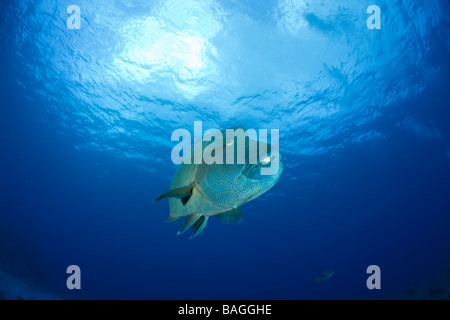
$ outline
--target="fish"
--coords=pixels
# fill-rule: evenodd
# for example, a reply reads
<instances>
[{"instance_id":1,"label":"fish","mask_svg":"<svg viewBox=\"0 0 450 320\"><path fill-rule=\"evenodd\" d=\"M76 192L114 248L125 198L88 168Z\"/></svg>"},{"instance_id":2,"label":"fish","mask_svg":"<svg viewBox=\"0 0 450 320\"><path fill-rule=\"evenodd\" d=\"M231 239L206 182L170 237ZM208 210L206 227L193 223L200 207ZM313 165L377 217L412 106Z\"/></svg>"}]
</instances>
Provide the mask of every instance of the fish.
<instances>
[{"instance_id":1,"label":"fish","mask_svg":"<svg viewBox=\"0 0 450 320\"><path fill-rule=\"evenodd\" d=\"M317 285L322 282L329 279L334 275L334 271L332 270L325 270L320 276L315 279L315 284Z\"/></svg>"},{"instance_id":2,"label":"fish","mask_svg":"<svg viewBox=\"0 0 450 320\"><path fill-rule=\"evenodd\" d=\"M169 190L156 197L153 201L157 202L165 198L169 198L169 208L170 212L166 222L175 222L184 217L184 222L176 235L182 234L190 228L191 234L190 239L199 235L206 227L209 217L213 217L224 223L231 224L242 223L242 217L241 205L257 198L272 188L278 181L283 171L283 166L278 148L264 142L251 139L246 128L239 128L228 128L237 131L241 129L245 134L245 139L239 138L237 134L227 140L226 129L211 134L196 142L190 152L185 155L184 161L178 167L173 177ZM223 142L214 152L222 151L223 161L207 164L205 160L198 164L193 163L197 153L211 152L212 142L217 140L216 136L221 134ZM261 169L274 166L275 173L263 175ZM245 156L238 159L238 150L244 146ZM233 161L226 162L227 153L233 152L234 157ZM251 146L253 142L258 148L257 153Z\"/></svg>"}]
</instances>

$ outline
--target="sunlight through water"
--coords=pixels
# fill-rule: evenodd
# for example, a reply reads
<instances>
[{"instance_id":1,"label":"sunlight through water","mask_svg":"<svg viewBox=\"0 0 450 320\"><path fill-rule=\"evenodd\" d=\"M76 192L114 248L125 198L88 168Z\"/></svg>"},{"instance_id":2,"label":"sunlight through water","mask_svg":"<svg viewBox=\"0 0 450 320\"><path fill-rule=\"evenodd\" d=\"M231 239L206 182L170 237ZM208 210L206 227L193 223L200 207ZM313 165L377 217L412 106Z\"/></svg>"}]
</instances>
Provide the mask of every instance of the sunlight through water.
<instances>
[{"instance_id":1,"label":"sunlight through water","mask_svg":"<svg viewBox=\"0 0 450 320\"><path fill-rule=\"evenodd\" d=\"M63 6L44 0L33 10L28 10L27 0L22 2L22 22L19 26L14 46L20 57L19 64L36 80L29 89L37 92L47 101L48 108L59 114L61 131L74 130L86 140L78 146L114 152L119 156L143 158L155 157L150 148L157 146L171 147L170 133L177 128L192 130L193 121L202 120L207 128L223 128L237 125L252 128L278 128L287 152L295 154L316 154L335 149L342 144L364 138L381 139L382 133L371 134L365 126L386 113L389 108L426 87L429 76L437 67L423 62L429 46L427 34L440 20L438 1L430 1L425 11L416 9L412 1L390 1L388 6L382 5L385 19L383 33L366 28L366 4L358 1L320 1L316 2L279 0L262 2L256 9L243 3L212 1L125 1L97 2L79 1L83 9L81 30L69 30L64 26L67 15ZM399 68L395 73L389 73L393 65ZM339 144L332 140L341 136Z\"/></svg>"}]
</instances>

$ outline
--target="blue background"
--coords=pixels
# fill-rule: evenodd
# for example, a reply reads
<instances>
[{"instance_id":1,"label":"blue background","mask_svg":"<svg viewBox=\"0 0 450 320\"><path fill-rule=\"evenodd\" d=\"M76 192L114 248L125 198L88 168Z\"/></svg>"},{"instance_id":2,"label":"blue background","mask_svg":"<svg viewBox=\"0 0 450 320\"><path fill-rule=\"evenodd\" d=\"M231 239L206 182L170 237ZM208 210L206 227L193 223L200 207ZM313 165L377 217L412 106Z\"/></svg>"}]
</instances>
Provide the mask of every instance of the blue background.
<instances>
[{"instance_id":1,"label":"blue background","mask_svg":"<svg viewBox=\"0 0 450 320\"><path fill-rule=\"evenodd\" d=\"M447 1L307 1L297 0L261 1L19 1L0 3L0 75L0 266L3 282L0 297L91 299L386 299L431 276L450 262L450 188L449 7ZM203 129L234 127L279 129L284 172L274 189L243 206L244 223L227 226L212 218L201 235L193 240L175 235L180 225L162 223L168 215L168 202L151 203L152 199L168 188L176 167L171 161L172 131L181 127L193 131L193 121L203 121ZM73 264L81 266L82 290L70 292L66 287L66 267ZM382 30L368 30L366 8L373 3L381 8ZM373 264L380 266L382 290L368 291L366 268ZM81 30L68 30L66 8L73 3L81 8ZM329 268L336 272L332 278L315 287L314 279Z\"/></svg>"}]
</instances>

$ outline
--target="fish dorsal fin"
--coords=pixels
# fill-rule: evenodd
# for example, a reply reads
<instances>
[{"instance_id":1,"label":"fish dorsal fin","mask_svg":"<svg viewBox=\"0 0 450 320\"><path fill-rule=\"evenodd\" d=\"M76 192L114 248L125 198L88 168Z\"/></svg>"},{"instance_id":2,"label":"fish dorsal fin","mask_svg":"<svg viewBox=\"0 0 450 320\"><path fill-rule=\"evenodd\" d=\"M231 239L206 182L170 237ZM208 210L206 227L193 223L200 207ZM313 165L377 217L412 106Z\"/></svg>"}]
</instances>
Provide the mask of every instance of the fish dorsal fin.
<instances>
[{"instance_id":1,"label":"fish dorsal fin","mask_svg":"<svg viewBox=\"0 0 450 320\"><path fill-rule=\"evenodd\" d=\"M181 199L183 205L186 205L192 195L193 190L194 186L194 183L191 183L190 185L180 188L169 190L163 193L153 200L153 202L156 202L161 200L165 198L176 198Z\"/></svg>"},{"instance_id":2,"label":"fish dorsal fin","mask_svg":"<svg viewBox=\"0 0 450 320\"><path fill-rule=\"evenodd\" d=\"M239 207L229 211L218 214L213 216L223 223L231 224L235 224L243 222L242 221L242 215L241 208Z\"/></svg>"},{"instance_id":3,"label":"fish dorsal fin","mask_svg":"<svg viewBox=\"0 0 450 320\"><path fill-rule=\"evenodd\" d=\"M229 129L233 130L242 129L245 133L246 129L242 127L233 127L221 130L212 130L213 132L206 134L206 131L204 137L195 142L188 154L183 158L183 162L190 157L190 164L194 164L196 158L201 159L205 148L216 140L211 138L216 135L222 135L223 149L226 144L226 130Z\"/></svg>"},{"instance_id":4,"label":"fish dorsal fin","mask_svg":"<svg viewBox=\"0 0 450 320\"><path fill-rule=\"evenodd\" d=\"M203 137L202 146L202 148L203 152L205 148L212 143L212 137L218 134L222 136L222 147L225 148L229 142L229 141L226 140L226 132L227 130L231 130L235 131L240 129L241 130L245 133L246 132L246 128L242 127L230 127L232 128L227 128L222 130L218 130ZM200 147L200 142L196 142L197 147Z\"/></svg>"},{"instance_id":5,"label":"fish dorsal fin","mask_svg":"<svg viewBox=\"0 0 450 320\"><path fill-rule=\"evenodd\" d=\"M237 133L239 137L243 137L240 134L244 133L245 137L244 144L244 148L247 144L248 139L252 140L248 134L247 129L243 127L233 127L220 130L211 130L210 133L205 132L205 136L201 139L195 142L190 151L186 155L183 159L183 162L186 163L185 161L189 159L188 164L193 165L201 165L205 163L204 160L205 154L207 154L214 158L214 160L219 160L218 155L212 156L213 151L215 153L220 151L223 157L223 164L226 160L226 151L228 147L233 146L233 148L237 148L234 143L237 139L235 135ZM233 140L231 139L227 140L227 130L230 130L234 132L233 136ZM238 139L239 145L242 145L242 140Z\"/></svg>"},{"instance_id":6,"label":"fish dorsal fin","mask_svg":"<svg viewBox=\"0 0 450 320\"><path fill-rule=\"evenodd\" d=\"M203 141L204 143L203 148L209 144L210 142L211 144L211 137L215 135L218 132L220 132L225 139L226 135L226 130L234 130L242 129L245 133L246 129L247 128L241 127L230 127L232 128L228 128L220 130L214 131L213 133L206 135L203 137ZM223 138L224 144L227 142Z\"/></svg>"}]
</instances>

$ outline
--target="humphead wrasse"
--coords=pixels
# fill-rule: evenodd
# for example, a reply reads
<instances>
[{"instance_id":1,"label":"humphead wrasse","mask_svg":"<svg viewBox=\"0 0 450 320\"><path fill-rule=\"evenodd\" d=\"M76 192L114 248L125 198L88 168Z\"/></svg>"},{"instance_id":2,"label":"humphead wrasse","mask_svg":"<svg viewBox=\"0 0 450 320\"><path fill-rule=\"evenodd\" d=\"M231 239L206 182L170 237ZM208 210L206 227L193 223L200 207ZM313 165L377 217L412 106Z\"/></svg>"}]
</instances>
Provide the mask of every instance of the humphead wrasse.
<instances>
[{"instance_id":1,"label":"humphead wrasse","mask_svg":"<svg viewBox=\"0 0 450 320\"><path fill-rule=\"evenodd\" d=\"M181 234L190 228L192 232L191 238L200 234L205 227L210 215L225 223L240 223L242 219L241 206L265 193L275 185L282 173L283 169L278 148L264 142L250 138L248 132L241 127L216 132L195 143L191 152L186 155L176 171L169 190L157 197L154 202L168 197L170 213L167 222L175 222L184 217L184 222L177 234ZM199 151L205 160L195 165L194 160ZM232 136L228 135L230 130L241 133ZM215 161L206 161L205 155L212 157Z\"/></svg>"}]
</instances>

